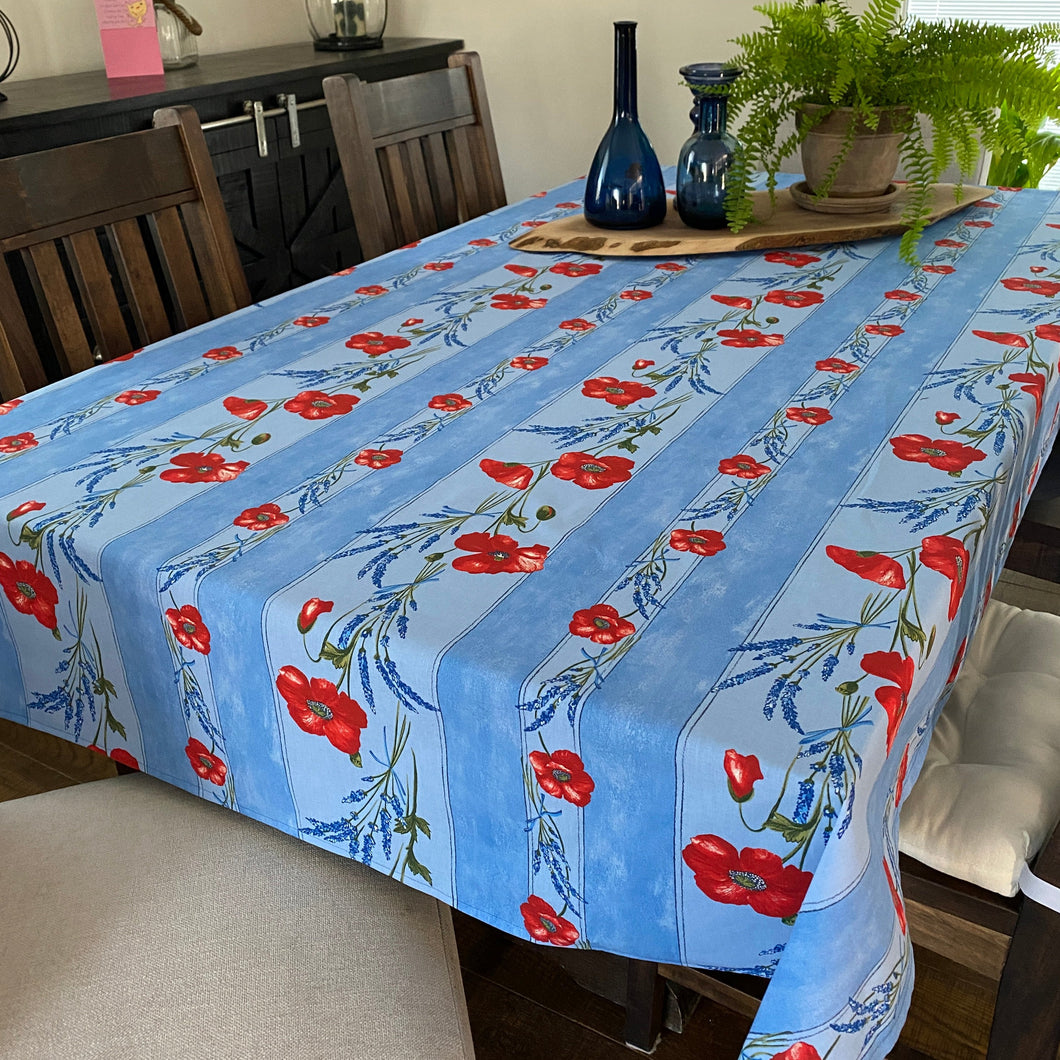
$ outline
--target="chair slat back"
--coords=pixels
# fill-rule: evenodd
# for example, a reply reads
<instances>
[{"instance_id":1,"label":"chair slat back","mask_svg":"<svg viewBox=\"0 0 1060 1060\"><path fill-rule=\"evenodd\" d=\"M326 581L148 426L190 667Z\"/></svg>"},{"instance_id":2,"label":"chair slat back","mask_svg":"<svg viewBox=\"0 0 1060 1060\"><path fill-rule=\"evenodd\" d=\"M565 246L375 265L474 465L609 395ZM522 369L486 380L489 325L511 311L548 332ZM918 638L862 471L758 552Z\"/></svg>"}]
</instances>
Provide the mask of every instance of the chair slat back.
<instances>
[{"instance_id":1,"label":"chair slat back","mask_svg":"<svg viewBox=\"0 0 1060 1060\"><path fill-rule=\"evenodd\" d=\"M367 84L354 75L335 75L324 79L325 96L363 256L368 259L506 204L506 199L479 56L473 52L459 52L449 57L450 68Z\"/></svg>"},{"instance_id":2,"label":"chair slat back","mask_svg":"<svg viewBox=\"0 0 1060 1060\"><path fill-rule=\"evenodd\" d=\"M189 106L156 111L154 129L0 160L0 400L10 399L60 376L70 374L249 304L250 296L197 116Z\"/></svg>"}]
</instances>

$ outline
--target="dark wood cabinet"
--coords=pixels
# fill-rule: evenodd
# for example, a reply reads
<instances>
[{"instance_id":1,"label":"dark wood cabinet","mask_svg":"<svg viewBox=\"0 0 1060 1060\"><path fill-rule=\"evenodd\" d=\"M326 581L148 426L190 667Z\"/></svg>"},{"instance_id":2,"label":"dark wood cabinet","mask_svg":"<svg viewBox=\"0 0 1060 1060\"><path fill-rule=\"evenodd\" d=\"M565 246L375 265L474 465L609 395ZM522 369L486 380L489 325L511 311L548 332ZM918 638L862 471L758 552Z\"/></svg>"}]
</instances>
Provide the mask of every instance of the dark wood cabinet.
<instances>
[{"instance_id":1,"label":"dark wood cabinet","mask_svg":"<svg viewBox=\"0 0 1060 1060\"><path fill-rule=\"evenodd\" d=\"M369 82L444 67L449 54L463 46L460 40L392 38L378 49L342 54L315 51L309 42L201 57L197 65L155 78L107 79L101 70L4 84L8 100L0 105L0 157L148 128L158 107L189 104L199 113L253 297L264 298L362 260L323 101L322 79L331 73L353 72ZM260 131L246 111L256 102L261 105ZM293 95L297 108L297 134L287 105Z\"/></svg>"}]
</instances>

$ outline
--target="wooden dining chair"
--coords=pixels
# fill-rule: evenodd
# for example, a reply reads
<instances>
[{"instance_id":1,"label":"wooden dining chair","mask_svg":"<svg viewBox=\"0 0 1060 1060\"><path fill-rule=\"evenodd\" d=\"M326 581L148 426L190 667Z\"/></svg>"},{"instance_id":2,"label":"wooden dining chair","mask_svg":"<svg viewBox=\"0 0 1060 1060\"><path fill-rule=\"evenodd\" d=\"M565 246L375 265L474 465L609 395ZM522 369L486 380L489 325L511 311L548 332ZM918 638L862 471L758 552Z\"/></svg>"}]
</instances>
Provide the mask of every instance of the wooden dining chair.
<instances>
[{"instance_id":1,"label":"wooden dining chair","mask_svg":"<svg viewBox=\"0 0 1060 1060\"><path fill-rule=\"evenodd\" d=\"M0 160L0 399L5 400L250 304L250 297L199 121L192 107L157 110L151 129Z\"/></svg>"},{"instance_id":2,"label":"wooden dining chair","mask_svg":"<svg viewBox=\"0 0 1060 1060\"><path fill-rule=\"evenodd\" d=\"M986 1060L1056 1060L1060 1042L1060 914L1047 904L1050 888L1060 888L1060 586L1029 578L1029 592L1056 614L1027 610L994 600L989 606L935 730L920 777L903 804L900 832L902 889L912 943L972 972L976 982L998 984ZM650 1052L660 1032L665 983L674 983L752 1018L768 982L752 977L632 960L628 968L626 1041L635 1047ZM939 1014L935 1021L948 1023L950 1037L963 1018ZM1020 876L1029 861L1034 873Z\"/></svg>"},{"instance_id":3,"label":"wooden dining chair","mask_svg":"<svg viewBox=\"0 0 1060 1060\"><path fill-rule=\"evenodd\" d=\"M328 111L364 260L503 206L506 199L479 55L467 50L449 55L449 68L366 84L353 74L328 76L323 82Z\"/></svg>"}]
</instances>

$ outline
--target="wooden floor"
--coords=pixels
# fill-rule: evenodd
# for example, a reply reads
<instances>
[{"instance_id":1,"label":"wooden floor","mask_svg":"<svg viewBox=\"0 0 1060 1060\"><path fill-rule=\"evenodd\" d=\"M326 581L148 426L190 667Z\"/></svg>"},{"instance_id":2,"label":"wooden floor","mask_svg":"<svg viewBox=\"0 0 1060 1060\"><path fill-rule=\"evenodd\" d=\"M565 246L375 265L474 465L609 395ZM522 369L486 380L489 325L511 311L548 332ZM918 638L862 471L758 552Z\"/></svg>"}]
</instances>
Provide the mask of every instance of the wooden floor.
<instances>
[{"instance_id":1,"label":"wooden floor","mask_svg":"<svg viewBox=\"0 0 1060 1060\"><path fill-rule=\"evenodd\" d=\"M582 952L561 954L506 935L458 913L455 922L477 1060L631 1060L634 1055L622 1043L623 1009L605 996L620 998L622 969L616 958ZM984 1057L995 988L992 983L938 957L918 950L916 956L916 986L910 1017L890 1060L977 1060ZM97 754L0 719L0 801L114 775L113 763ZM654 1055L661 1060L736 1060L750 1020L704 999L689 1012L686 997L683 1032L666 1031ZM1018 540L1008 564L1014 570L1060 582L1060 551ZM671 1012L682 1013L677 998L671 1002Z\"/></svg>"}]
</instances>

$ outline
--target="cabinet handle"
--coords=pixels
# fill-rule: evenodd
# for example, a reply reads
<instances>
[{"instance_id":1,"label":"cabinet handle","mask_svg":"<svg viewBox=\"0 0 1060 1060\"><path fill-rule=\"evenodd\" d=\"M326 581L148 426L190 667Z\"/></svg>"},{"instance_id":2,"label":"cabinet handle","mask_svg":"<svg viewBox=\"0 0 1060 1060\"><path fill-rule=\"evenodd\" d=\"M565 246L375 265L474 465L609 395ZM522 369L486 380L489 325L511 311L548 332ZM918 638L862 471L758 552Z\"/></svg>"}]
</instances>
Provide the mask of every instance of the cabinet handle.
<instances>
[{"instance_id":1,"label":"cabinet handle","mask_svg":"<svg viewBox=\"0 0 1060 1060\"><path fill-rule=\"evenodd\" d=\"M277 102L281 107L285 106L289 125L290 140L292 148L297 148L301 145L297 98L294 93L282 93L277 96Z\"/></svg>"},{"instance_id":2,"label":"cabinet handle","mask_svg":"<svg viewBox=\"0 0 1060 1060\"><path fill-rule=\"evenodd\" d=\"M255 127L259 157L264 158L268 157L268 145L264 117L264 109L261 100L245 100L244 105L244 112L252 117Z\"/></svg>"}]
</instances>

